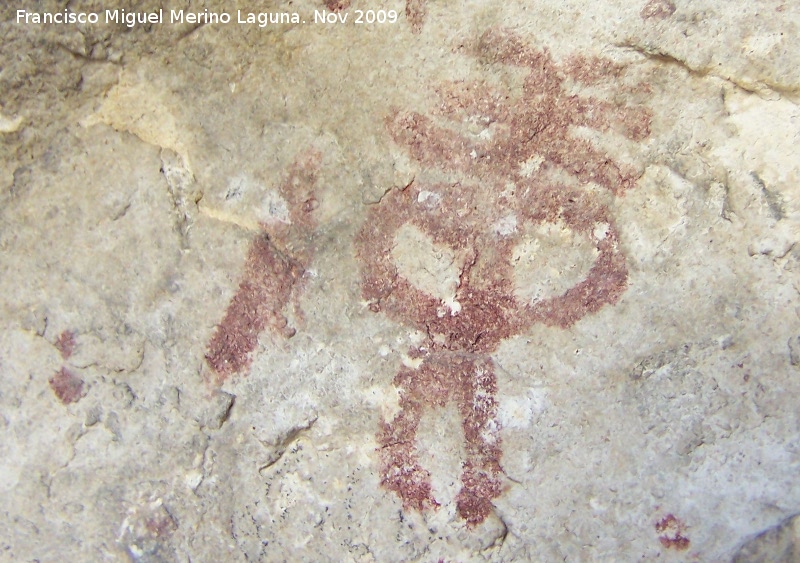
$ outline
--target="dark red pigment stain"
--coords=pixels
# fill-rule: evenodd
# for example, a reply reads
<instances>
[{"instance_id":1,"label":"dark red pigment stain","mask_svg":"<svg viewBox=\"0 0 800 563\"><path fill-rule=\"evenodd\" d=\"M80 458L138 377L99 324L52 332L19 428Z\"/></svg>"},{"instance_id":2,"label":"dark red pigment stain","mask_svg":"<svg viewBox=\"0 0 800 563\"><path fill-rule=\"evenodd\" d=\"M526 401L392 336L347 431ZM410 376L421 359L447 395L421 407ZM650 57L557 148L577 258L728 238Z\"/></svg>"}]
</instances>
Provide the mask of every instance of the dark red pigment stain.
<instances>
[{"instance_id":1,"label":"dark red pigment stain","mask_svg":"<svg viewBox=\"0 0 800 563\"><path fill-rule=\"evenodd\" d=\"M329 11L335 12L339 12L345 10L349 8L352 0L324 0L324 4Z\"/></svg>"},{"instance_id":2,"label":"dark red pigment stain","mask_svg":"<svg viewBox=\"0 0 800 563\"><path fill-rule=\"evenodd\" d=\"M654 19L668 19L676 10L675 5L669 0L649 0L643 7L640 13L640 17L644 20L653 18Z\"/></svg>"},{"instance_id":3,"label":"dark red pigment stain","mask_svg":"<svg viewBox=\"0 0 800 563\"><path fill-rule=\"evenodd\" d=\"M63 404L68 404L76 402L83 397L83 389L84 381L74 374L67 367L63 367L58 372L49 379L49 384L54 393Z\"/></svg>"},{"instance_id":4,"label":"dark red pigment stain","mask_svg":"<svg viewBox=\"0 0 800 563\"><path fill-rule=\"evenodd\" d=\"M492 510L492 500L501 494L501 442L496 400L497 380L490 356L501 342L537 322L564 328L618 300L628 284L626 264L603 192L620 195L635 184L638 174L571 133L571 128L579 126L618 132L638 142L649 135L650 114L646 109L626 107L589 97L580 97L563 92L566 79L587 84L618 80L625 70L604 59L575 56L559 66L546 51L534 51L509 32L492 30L480 39L477 55L486 61L526 68L530 72L517 99L477 83L449 83L438 88L441 103L430 116L412 112L396 112L386 121L390 133L425 170L433 169L454 174L461 180L450 183L415 182L405 189L388 193L370 212L355 241L362 274L362 292L372 311L379 312L428 336L408 354L421 362L417 369L402 367L393 380L400 396L400 410L393 420L381 422L378 437L381 453L380 472L382 484L400 497L406 510L440 506L432 494L430 475L418 459L415 442L422 411L455 402L461 415L467 454L462 466L461 488L456 501L459 514L470 528L484 521ZM536 225L559 222L594 246L596 259L584 279L560 295L524 303L514 293L513 250ZM435 244L449 248L461 261L455 297L461 309L451 309L403 277L391 256L399 229L407 224L416 227ZM492 129L489 138L460 132L459 125L479 122ZM501 233L493 228L500 219L514 216L515 227ZM566 172L571 185L555 180L554 171ZM524 171L524 165L536 156L540 161L536 169ZM605 190L586 189L590 183Z\"/></svg>"},{"instance_id":5,"label":"dark red pigment stain","mask_svg":"<svg viewBox=\"0 0 800 563\"><path fill-rule=\"evenodd\" d=\"M176 522L169 514L164 511L152 515L145 520L145 528L152 537L162 539L170 536L178 529Z\"/></svg>"},{"instance_id":6,"label":"dark red pigment stain","mask_svg":"<svg viewBox=\"0 0 800 563\"><path fill-rule=\"evenodd\" d=\"M411 27L412 33L418 34L421 32L427 12L427 0L406 0L405 12L407 21Z\"/></svg>"},{"instance_id":7,"label":"dark red pigment stain","mask_svg":"<svg viewBox=\"0 0 800 563\"><path fill-rule=\"evenodd\" d=\"M289 223L262 224L262 231L251 244L246 261L242 279L221 323L217 327L209 343L205 359L216 376L216 383L220 384L232 375L240 373L249 367L252 360L251 354L257 345L259 336L267 327L287 338L294 335L295 329L289 326L283 312L297 290L297 286L313 253L309 239L316 224L312 215L317 206L313 193L318 177L321 155L317 150L310 150L293 163L278 190L289 206Z\"/></svg>"},{"instance_id":8,"label":"dark red pigment stain","mask_svg":"<svg viewBox=\"0 0 800 563\"><path fill-rule=\"evenodd\" d=\"M683 535L685 532L685 525L672 514L668 514L654 525L656 532L660 534L659 540L663 547L668 548L672 548L678 550L687 550L690 544L690 540Z\"/></svg>"},{"instance_id":9,"label":"dark red pigment stain","mask_svg":"<svg viewBox=\"0 0 800 563\"><path fill-rule=\"evenodd\" d=\"M58 350L63 360L66 360L70 358L74 351L76 346L76 341L74 333L70 331L63 331L59 336L55 343L55 346Z\"/></svg>"},{"instance_id":10,"label":"dark red pigment stain","mask_svg":"<svg viewBox=\"0 0 800 563\"><path fill-rule=\"evenodd\" d=\"M162 504L160 499L146 505L135 507L128 515L121 529L121 534L118 541L121 545L127 547L131 560L161 561L167 558L163 555L169 548L170 539L179 528L179 523Z\"/></svg>"},{"instance_id":11,"label":"dark red pigment stain","mask_svg":"<svg viewBox=\"0 0 800 563\"><path fill-rule=\"evenodd\" d=\"M84 395L83 389L84 383L82 379L76 375L67 366L63 366L60 370L49 379L49 384L52 390L59 400L64 404L69 404L79 401ZM75 334L71 331L65 330L59 336L54 345L64 361L68 360L74 352L76 347L76 341Z\"/></svg>"}]
</instances>

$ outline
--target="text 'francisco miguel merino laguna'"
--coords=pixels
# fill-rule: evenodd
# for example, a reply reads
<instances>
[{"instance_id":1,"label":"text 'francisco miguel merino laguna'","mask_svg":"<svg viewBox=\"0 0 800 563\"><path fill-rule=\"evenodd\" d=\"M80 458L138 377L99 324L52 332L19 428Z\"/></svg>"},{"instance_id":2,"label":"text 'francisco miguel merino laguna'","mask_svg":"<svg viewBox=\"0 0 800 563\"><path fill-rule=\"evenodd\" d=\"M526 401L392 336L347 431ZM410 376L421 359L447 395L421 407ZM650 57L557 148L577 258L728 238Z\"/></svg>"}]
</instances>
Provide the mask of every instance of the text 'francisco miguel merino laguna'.
<instances>
[{"instance_id":1,"label":"text 'francisco miguel merino laguna'","mask_svg":"<svg viewBox=\"0 0 800 563\"><path fill-rule=\"evenodd\" d=\"M293 24L302 23L299 14L295 12L284 12L254 13L237 10L235 20L226 12L209 12L207 9L201 12L191 12L183 10L169 10L169 22L175 24L187 23L192 24L236 23L243 24L257 24L261 27L265 27L269 24ZM91 12L87 13L70 11L38 13L20 9L16 13L16 22L30 24L95 24L100 22L100 14ZM105 23L125 24L128 28L132 28L139 24L159 24L164 23L164 9L151 12L130 12L123 9L105 10ZM315 22L320 22L328 23L328 14L315 12Z\"/></svg>"}]
</instances>

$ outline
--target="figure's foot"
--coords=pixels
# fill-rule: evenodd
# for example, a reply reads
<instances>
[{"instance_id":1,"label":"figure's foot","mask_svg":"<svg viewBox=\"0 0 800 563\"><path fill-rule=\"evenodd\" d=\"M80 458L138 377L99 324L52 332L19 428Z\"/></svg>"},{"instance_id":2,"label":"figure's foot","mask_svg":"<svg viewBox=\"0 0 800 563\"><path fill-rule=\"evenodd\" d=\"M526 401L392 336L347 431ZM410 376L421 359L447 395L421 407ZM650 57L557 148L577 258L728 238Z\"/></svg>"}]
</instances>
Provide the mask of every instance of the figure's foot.
<instances>
[{"instance_id":1,"label":"figure's foot","mask_svg":"<svg viewBox=\"0 0 800 563\"><path fill-rule=\"evenodd\" d=\"M493 510L492 500L501 494L501 484L497 473L467 467L462 476L463 486L457 497L457 506L459 515L466 521L468 526L472 527L483 522Z\"/></svg>"},{"instance_id":2,"label":"figure's foot","mask_svg":"<svg viewBox=\"0 0 800 563\"><path fill-rule=\"evenodd\" d=\"M395 492L401 499L404 509L414 509L421 512L427 507L438 508L439 504L433 496L430 477L430 473L419 464L415 444L416 433L420 418L421 406L417 401L401 401L401 410L390 423L382 421L377 440L380 446L380 471L381 485Z\"/></svg>"},{"instance_id":3,"label":"figure's foot","mask_svg":"<svg viewBox=\"0 0 800 563\"><path fill-rule=\"evenodd\" d=\"M414 509L421 512L427 507L438 508L439 504L432 495L432 491L429 472L416 463L408 463L404 456L390 456L388 462L383 465L381 473L381 484L394 492L401 498L404 509Z\"/></svg>"}]
</instances>

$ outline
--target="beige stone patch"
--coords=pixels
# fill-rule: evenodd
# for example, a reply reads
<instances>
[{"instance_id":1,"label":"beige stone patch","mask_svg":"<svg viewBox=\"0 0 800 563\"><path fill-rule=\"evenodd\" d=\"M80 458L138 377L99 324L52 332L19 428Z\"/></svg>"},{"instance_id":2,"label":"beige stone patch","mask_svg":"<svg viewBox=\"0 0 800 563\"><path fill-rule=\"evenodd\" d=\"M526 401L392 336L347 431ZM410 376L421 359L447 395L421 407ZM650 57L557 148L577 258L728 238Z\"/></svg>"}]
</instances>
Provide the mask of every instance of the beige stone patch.
<instances>
[{"instance_id":1,"label":"beige stone patch","mask_svg":"<svg viewBox=\"0 0 800 563\"><path fill-rule=\"evenodd\" d=\"M263 197L261 204L257 210L258 219L268 224L275 224L280 223L287 224L291 224L288 202L275 190L266 190Z\"/></svg>"},{"instance_id":2,"label":"beige stone patch","mask_svg":"<svg viewBox=\"0 0 800 563\"><path fill-rule=\"evenodd\" d=\"M0 112L0 133L4 134L11 133L15 132L19 130L24 120L20 115L15 118L11 118L4 115Z\"/></svg>"},{"instance_id":3,"label":"beige stone patch","mask_svg":"<svg viewBox=\"0 0 800 563\"><path fill-rule=\"evenodd\" d=\"M677 243L686 228L686 221L683 211L683 194L691 189L691 184L665 167L653 166L647 169L644 176L640 179L639 188L626 195L619 207L617 222L620 227L620 237L627 254L628 263L632 265L648 264L654 260L661 260L674 254L672 245ZM721 213L724 199L720 201L717 193L716 204Z\"/></svg>"},{"instance_id":4,"label":"beige stone patch","mask_svg":"<svg viewBox=\"0 0 800 563\"><path fill-rule=\"evenodd\" d=\"M255 232L259 232L261 228L257 221L254 217L231 210L227 210L223 208L206 205L201 201L198 207L201 214L221 222L235 225L243 229Z\"/></svg>"},{"instance_id":5,"label":"beige stone patch","mask_svg":"<svg viewBox=\"0 0 800 563\"><path fill-rule=\"evenodd\" d=\"M518 221L515 215L511 214L498 219L493 226L493 230L498 236L505 237L510 235L517 231Z\"/></svg>"},{"instance_id":6,"label":"beige stone patch","mask_svg":"<svg viewBox=\"0 0 800 563\"><path fill-rule=\"evenodd\" d=\"M392 421L400 411L400 398L397 388L390 386L380 386L376 385L368 388L363 391L364 401L375 409L379 409L382 418L386 421Z\"/></svg>"},{"instance_id":7,"label":"beige stone patch","mask_svg":"<svg viewBox=\"0 0 800 563\"><path fill-rule=\"evenodd\" d=\"M421 459L425 459L424 466L431 474L431 485L434 498L449 510L453 509L455 499L462 485L459 478L462 470L462 461L466 456L461 418L455 403L450 402L444 408L430 409L423 411L417 435L416 445Z\"/></svg>"},{"instance_id":8,"label":"beige stone patch","mask_svg":"<svg viewBox=\"0 0 800 563\"><path fill-rule=\"evenodd\" d=\"M171 99L171 95L163 91L153 84L132 73L125 73L121 78L119 84L110 91L99 110L84 122L85 127L100 123L111 126L115 130L131 133L146 143L173 150L181 156L188 169L191 171L187 149L180 138L183 131L171 109L180 105Z\"/></svg>"},{"instance_id":9,"label":"beige stone patch","mask_svg":"<svg viewBox=\"0 0 800 563\"><path fill-rule=\"evenodd\" d=\"M556 223L544 223L533 230L513 249L512 260L514 271L516 296L524 302L534 302L564 294L569 289L586 278L599 253L591 241L575 232L560 221Z\"/></svg>"},{"instance_id":10,"label":"beige stone patch","mask_svg":"<svg viewBox=\"0 0 800 563\"><path fill-rule=\"evenodd\" d=\"M531 427L539 418L549 406L549 402L547 390L540 388L529 388L525 394L504 396L499 400L498 419L502 428L518 430L524 430Z\"/></svg>"},{"instance_id":11,"label":"beige stone patch","mask_svg":"<svg viewBox=\"0 0 800 563\"><path fill-rule=\"evenodd\" d=\"M796 104L786 100L767 101L754 94L733 90L726 92L725 105L730 115L728 121L736 127L739 135L730 139L728 144L717 149L714 153L731 169L743 168L751 175L756 174L764 184L767 191L783 205L783 211L789 219L797 220L800 216L800 159L797 155L797 147L800 140L800 110Z\"/></svg>"},{"instance_id":12,"label":"beige stone patch","mask_svg":"<svg viewBox=\"0 0 800 563\"><path fill-rule=\"evenodd\" d=\"M455 315L460 311L461 307L455 297L458 286L461 269L455 252L445 246L436 244L428 236L415 226L407 224L398 229L391 257L398 269L398 273L418 289L442 301L450 309L450 314Z\"/></svg>"}]
</instances>

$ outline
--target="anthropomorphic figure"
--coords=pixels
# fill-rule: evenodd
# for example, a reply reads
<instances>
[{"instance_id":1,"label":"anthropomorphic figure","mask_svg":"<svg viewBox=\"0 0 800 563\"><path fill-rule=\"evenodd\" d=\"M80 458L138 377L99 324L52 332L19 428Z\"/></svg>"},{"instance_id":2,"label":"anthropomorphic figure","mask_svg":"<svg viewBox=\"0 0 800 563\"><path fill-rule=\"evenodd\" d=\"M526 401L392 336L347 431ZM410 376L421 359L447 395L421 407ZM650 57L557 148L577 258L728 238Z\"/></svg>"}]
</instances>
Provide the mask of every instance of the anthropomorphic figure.
<instances>
[{"instance_id":1,"label":"anthropomorphic figure","mask_svg":"<svg viewBox=\"0 0 800 563\"><path fill-rule=\"evenodd\" d=\"M312 241L316 226L313 211L318 207L313 191L316 187L322 156L320 152L312 148L298 155L276 191L273 206L281 208L270 214L270 220L260 222L260 229L250 246L239 286L228 307L225 315L209 341L205 359L212 371L215 384L221 384L230 376L244 372L249 366L260 335L266 328L286 337L293 337L295 330L289 324L284 314L286 306L296 294L298 284L313 255Z\"/></svg>"},{"instance_id":2,"label":"anthropomorphic figure","mask_svg":"<svg viewBox=\"0 0 800 563\"><path fill-rule=\"evenodd\" d=\"M438 90L442 103L428 116L412 112L398 112L386 123L391 134L423 168L422 179L401 190L391 191L371 210L355 244L362 267L362 293L373 309L426 336L407 353L411 361L394 376L400 410L391 421L382 420L379 433L382 484L399 495L405 508L420 510L440 505L432 494L430 474L419 460L415 440L423 411L455 403L461 416L466 450L457 502L458 513L471 527L483 521L492 511L491 501L501 493L501 441L499 432L496 370L491 356L502 340L521 333L535 322L567 328L586 315L617 301L627 286L627 269L607 202L635 184L637 171L618 163L571 130L577 126L616 131L637 142L649 134L649 112L567 93L565 80L595 84L623 70L600 59L575 58L557 66L548 53L531 50L509 32L490 31L481 38L477 55L487 62L528 69L519 99L477 83L447 83ZM547 274L552 279L531 291L520 272L520 261L528 260L546 266L551 254L563 252L552 240L584 249L580 264L570 264ZM412 244L433 254L432 268L420 263L415 270L404 262L402 246ZM426 181L428 169L450 181Z\"/></svg>"}]
</instances>

